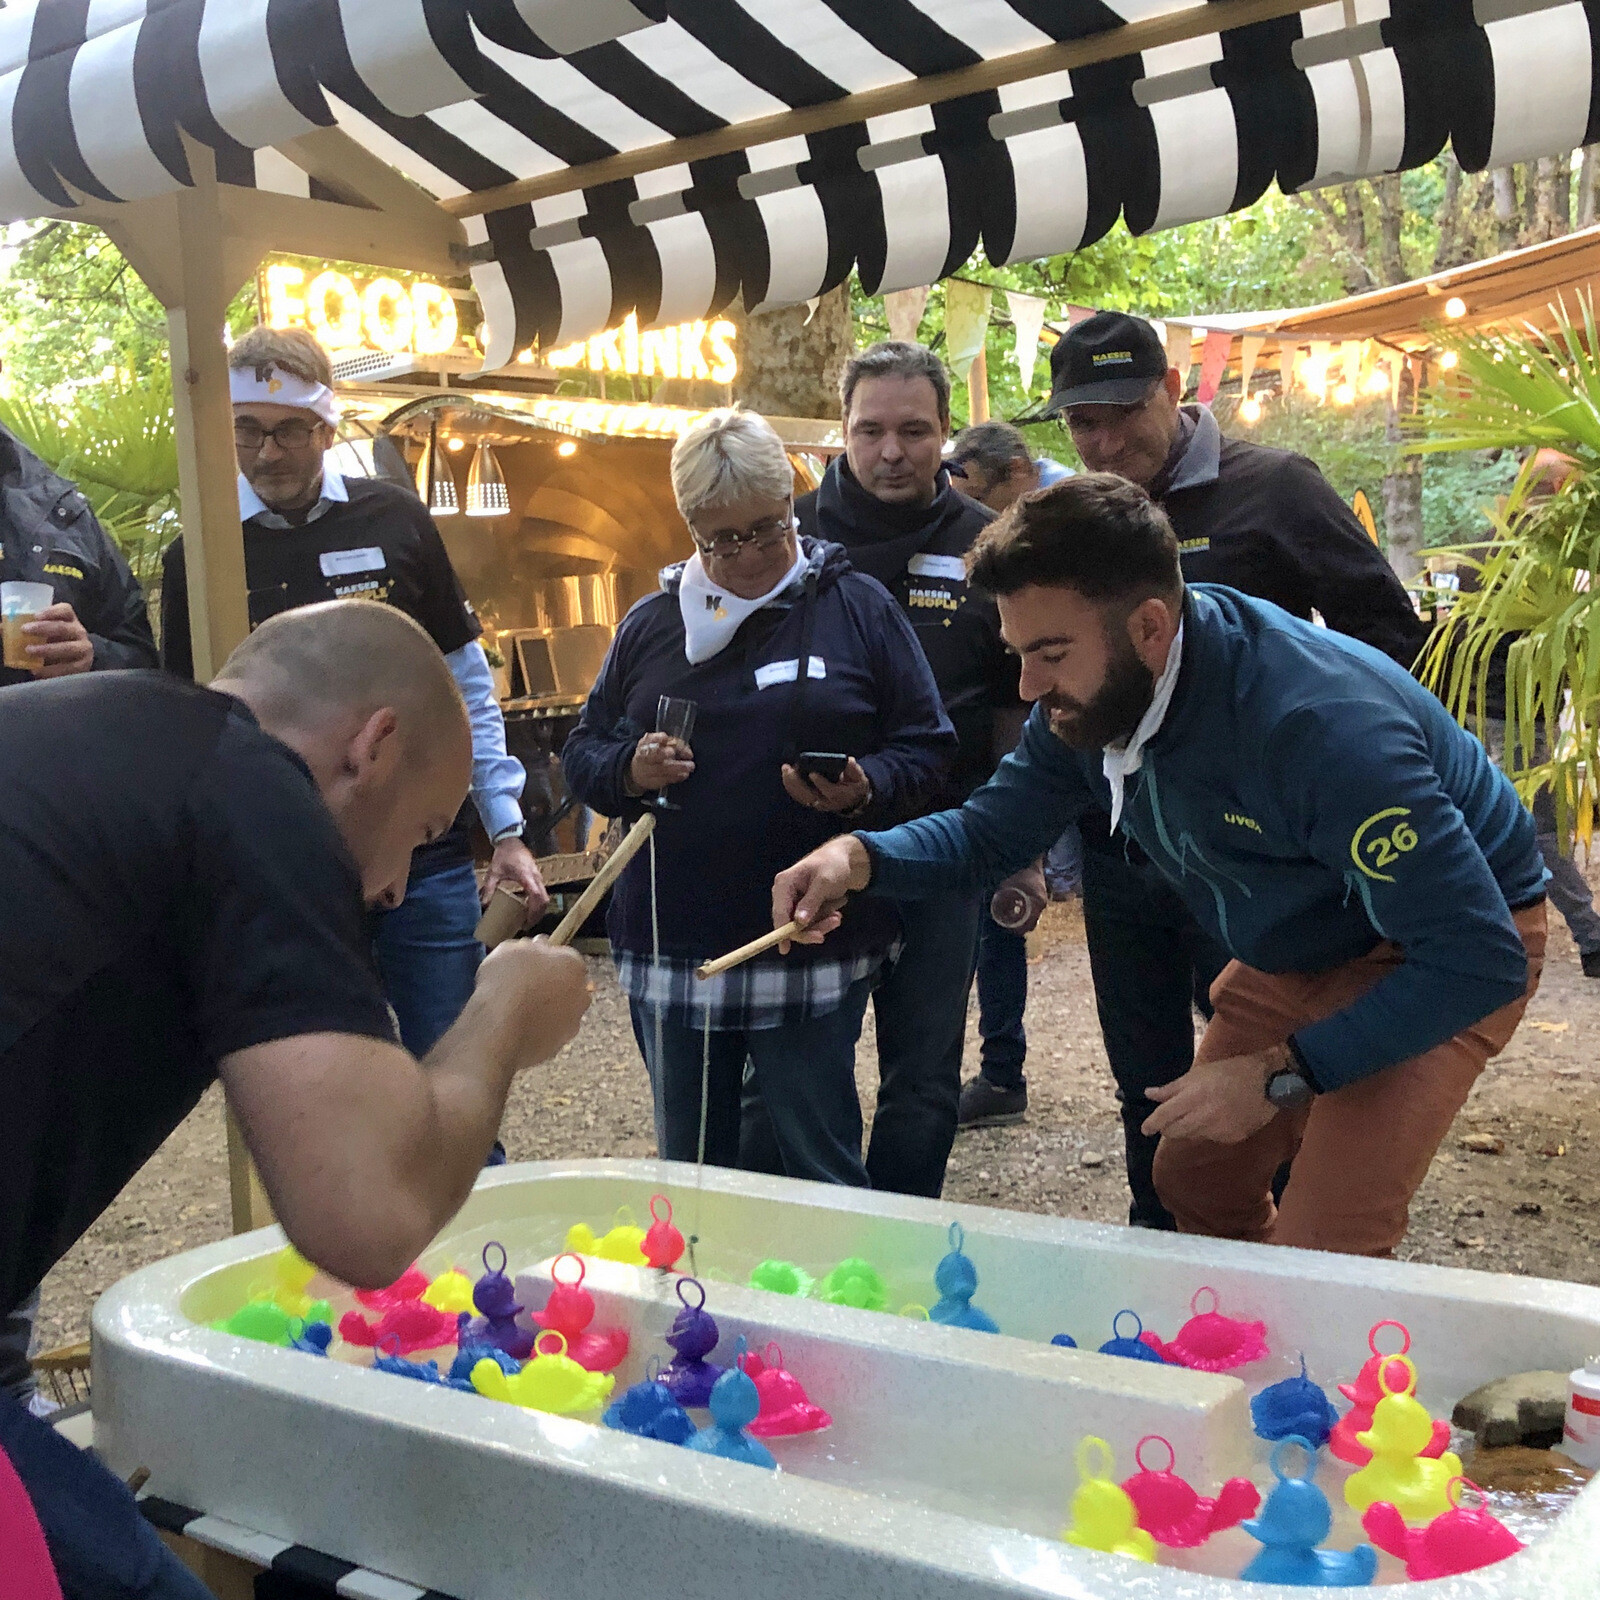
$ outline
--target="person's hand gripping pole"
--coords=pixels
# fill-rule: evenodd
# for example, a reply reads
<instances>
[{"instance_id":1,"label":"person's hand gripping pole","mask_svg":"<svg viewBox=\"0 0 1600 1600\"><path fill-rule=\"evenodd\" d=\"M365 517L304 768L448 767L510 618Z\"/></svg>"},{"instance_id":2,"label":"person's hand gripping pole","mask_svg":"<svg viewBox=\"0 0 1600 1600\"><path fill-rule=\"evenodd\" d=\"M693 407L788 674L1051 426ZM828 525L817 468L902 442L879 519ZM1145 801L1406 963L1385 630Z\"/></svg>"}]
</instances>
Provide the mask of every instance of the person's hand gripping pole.
<instances>
[{"instance_id":1,"label":"person's hand gripping pole","mask_svg":"<svg viewBox=\"0 0 1600 1600\"><path fill-rule=\"evenodd\" d=\"M858 836L847 833L827 842L775 878L772 901L773 923L775 931L795 922L803 931L794 934L792 942L818 944L839 926L847 895L864 891L871 881L871 858ZM787 940L779 947L786 953L791 941Z\"/></svg>"}]
</instances>

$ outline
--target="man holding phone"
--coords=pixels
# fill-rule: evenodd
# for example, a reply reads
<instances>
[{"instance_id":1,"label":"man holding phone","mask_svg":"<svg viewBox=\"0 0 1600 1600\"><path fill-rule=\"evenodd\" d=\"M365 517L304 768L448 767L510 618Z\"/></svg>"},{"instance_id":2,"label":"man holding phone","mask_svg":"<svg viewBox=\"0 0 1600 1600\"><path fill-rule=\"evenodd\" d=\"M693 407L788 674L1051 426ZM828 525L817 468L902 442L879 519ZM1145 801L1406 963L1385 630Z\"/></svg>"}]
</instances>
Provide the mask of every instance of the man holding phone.
<instances>
[{"instance_id":1,"label":"man holding phone","mask_svg":"<svg viewBox=\"0 0 1600 1600\"><path fill-rule=\"evenodd\" d=\"M959 803L991 774L997 759L1014 745L1022 721L1017 662L1005 651L995 602L968 588L965 554L994 514L959 491L944 468L943 451L949 432L949 380L939 357L921 345L890 341L875 345L847 363L840 385L847 451L831 464L818 491L795 502L802 532L844 545L853 566L887 586L915 630L960 744L942 791L929 795L917 815ZM957 1125L966 1016L985 896L964 891L900 905L904 948L874 992L881 1083L866 1164L875 1189L938 1197ZM827 802L843 794L819 763L809 784ZM856 777L847 765L843 785Z\"/></svg>"}]
</instances>

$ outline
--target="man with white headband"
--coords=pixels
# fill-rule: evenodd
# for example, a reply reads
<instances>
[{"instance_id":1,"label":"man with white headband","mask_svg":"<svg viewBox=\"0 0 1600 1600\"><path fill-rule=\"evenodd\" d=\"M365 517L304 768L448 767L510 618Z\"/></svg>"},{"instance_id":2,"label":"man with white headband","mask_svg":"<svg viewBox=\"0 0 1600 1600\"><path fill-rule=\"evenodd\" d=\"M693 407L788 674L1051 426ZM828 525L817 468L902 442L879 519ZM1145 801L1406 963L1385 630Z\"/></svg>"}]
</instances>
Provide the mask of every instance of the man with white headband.
<instances>
[{"instance_id":1,"label":"man with white headband","mask_svg":"<svg viewBox=\"0 0 1600 1600\"><path fill-rule=\"evenodd\" d=\"M504 882L526 890L530 922L543 914L549 897L523 839L523 766L506 752L504 723L473 615L430 514L413 492L381 478L342 476L330 456L340 416L327 355L309 332L255 328L238 339L229 356L251 628L281 611L347 596L382 601L408 613L430 634L450 665L470 713L473 742L472 800L495 849L483 896ZM474 937L480 902L469 841L470 814L465 807L450 829L415 851L409 883L376 917L375 949L406 1048L421 1058L447 1031L470 999L483 950ZM183 544L181 537L166 551L162 600L162 665L185 676L193 676Z\"/></svg>"}]
</instances>

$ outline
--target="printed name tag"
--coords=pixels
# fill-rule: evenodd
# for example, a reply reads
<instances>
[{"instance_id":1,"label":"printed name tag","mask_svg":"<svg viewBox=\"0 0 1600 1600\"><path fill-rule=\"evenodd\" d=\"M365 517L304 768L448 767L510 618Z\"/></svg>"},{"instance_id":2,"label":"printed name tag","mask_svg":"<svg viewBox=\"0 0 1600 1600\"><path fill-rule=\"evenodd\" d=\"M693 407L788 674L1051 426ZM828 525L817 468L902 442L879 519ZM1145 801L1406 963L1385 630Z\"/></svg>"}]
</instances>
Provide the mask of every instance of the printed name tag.
<instances>
[{"instance_id":1,"label":"printed name tag","mask_svg":"<svg viewBox=\"0 0 1600 1600\"><path fill-rule=\"evenodd\" d=\"M912 576L939 578L964 582L967 577L966 563L963 557L934 555L919 552L908 561L907 570Z\"/></svg>"},{"instance_id":2,"label":"printed name tag","mask_svg":"<svg viewBox=\"0 0 1600 1600\"><path fill-rule=\"evenodd\" d=\"M383 550L378 547L361 548L324 552L319 557L320 570L326 578L386 568L386 560Z\"/></svg>"},{"instance_id":3,"label":"printed name tag","mask_svg":"<svg viewBox=\"0 0 1600 1600\"><path fill-rule=\"evenodd\" d=\"M796 682L798 675L798 658L772 662L755 669L755 681L759 690L780 684ZM808 678L813 681L826 679L826 667L823 659L814 655L809 658Z\"/></svg>"}]
</instances>

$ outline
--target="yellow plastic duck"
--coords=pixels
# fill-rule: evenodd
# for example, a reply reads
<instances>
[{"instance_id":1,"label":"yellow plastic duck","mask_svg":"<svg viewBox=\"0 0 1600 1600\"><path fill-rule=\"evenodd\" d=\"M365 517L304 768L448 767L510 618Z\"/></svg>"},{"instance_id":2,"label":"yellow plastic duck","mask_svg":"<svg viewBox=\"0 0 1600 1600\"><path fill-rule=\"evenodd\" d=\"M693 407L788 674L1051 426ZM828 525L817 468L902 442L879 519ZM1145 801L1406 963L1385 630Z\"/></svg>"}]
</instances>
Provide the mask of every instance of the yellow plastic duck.
<instances>
[{"instance_id":1,"label":"yellow plastic duck","mask_svg":"<svg viewBox=\"0 0 1600 1600\"><path fill-rule=\"evenodd\" d=\"M315 1303L307 1291L318 1270L292 1246L286 1246L272 1258L270 1287L267 1292L273 1302L289 1316L310 1320L308 1314Z\"/></svg>"},{"instance_id":2,"label":"yellow plastic duck","mask_svg":"<svg viewBox=\"0 0 1600 1600\"><path fill-rule=\"evenodd\" d=\"M566 1337L553 1329L541 1332L535 1346L535 1355L519 1374L506 1374L495 1360L485 1358L475 1364L469 1377L476 1391L490 1399L560 1415L575 1415L599 1408L611 1395L616 1380L612 1374L590 1373L566 1354Z\"/></svg>"},{"instance_id":3,"label":"yellow plastic duck","mask_svg":"<svg viewBox=\"0 0 1600 1600\"><path fill-rule=\"evenodd\" d=\"M1081 1482L1072 1499L1072 1522L1062 1535L1064 1541L1080 1547L1118 1554L1148 1563L1155 1562L1155 1542L1150 1533L1138 1526L1136 1509L1131 1498L1113 1479L1114 1457L1107 1442L1096 1436L1086 1436L1078 1447L1076 1462ZM1099 1470L1094 1470L1097 1455Z\"/></svg>"},{"instance_id":4,"label":"yellow plastic duck","mask_svg":"<svg viewBox=\"0 0 1600 1600\"><path fill-rule=\"evenodd\" d=\"M598 1238L586 1223L576 1223L570 1228L566 1237L566 1249L572 1253L612 1260L623 1264L640 1266L649 1264L642 1248L645 1230L637 1226L630 1208L623 1206L616 1212L612 1228L602 1237Z\"/></svg>"},{"instance_id":5,"label":"yellow plastic duck","mask_svg":"<svg viewBox=\"0 0 1600 1600\"><path fill-rule=\"evenodd\" d=\"M475 1311L472 1280L458 1268L451 1268L434 1279L421 1297L424 1303L440 1311L452 1314Z\"/></svg>"},{"instance_id":6,"label":"yellow plastic duck","mask_svg":"<svg viewBox=\"0 0 1600 1600\"><path fill-rule=\"evenodd\" d=\"M1414 1396L1417 1379L1415 1366L1404 1356L1394 1356L1379 1365L1378 1380L1385 1396L1374 1406L1372 1428L1357 1435L1358 1442L1372 1452L1370 1462L1347 1480L1344 1491L1347 1504L1360 1513L1379 1500L1393 1504L1407 1522L1426 1522L1450 1510L1449 1484L1464 1471L1459 1457L1450 1451L1433 1460L1419 1455L1432 1439L1433 1418ZM1397 1392L1389 1387L1386 1374L1397 1364L1406 1368L1407 1388Z\"/></svg>"}]
</instances>

